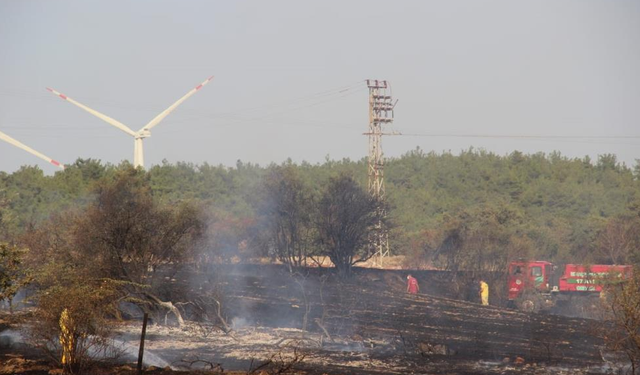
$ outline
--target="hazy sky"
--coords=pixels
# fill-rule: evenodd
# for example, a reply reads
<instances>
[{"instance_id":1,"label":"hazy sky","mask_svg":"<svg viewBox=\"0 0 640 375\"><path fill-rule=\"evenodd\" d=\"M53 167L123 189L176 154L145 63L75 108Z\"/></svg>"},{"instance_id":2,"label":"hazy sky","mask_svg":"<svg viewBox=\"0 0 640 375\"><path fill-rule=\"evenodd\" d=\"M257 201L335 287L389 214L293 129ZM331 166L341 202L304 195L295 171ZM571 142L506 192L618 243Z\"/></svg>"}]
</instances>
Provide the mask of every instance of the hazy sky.
<instances>
[{"instance_id":1,"label":"hazy sky","mask_svg":"<svg viewBox=\"0 0 640 375\"><path fill-rule=\"evenodd\" d=\"M368 101L365 78L390 80L398 102L393 129L409 135L384 138L383 146L386 156L398 156L418 146L427 151L459 151L472 146L503 154L519 149L527 153L559 151L570 158L612 153L631 166L640 155L640 1L476 1L144 1L0 1L0 130L65 164L81 156L116 163L133 157L133 138L46 91L45 86L53 88L138 130L155 116L211 74L215 79L156 127L144 142L147 167L165 160L231 165L239 160L264 164L286 160L320 162L326 157L358 159L367 155ZM38 165L49 174L56 168L16 148L0 141L0 170L11 172L25 164ZM581 137L632 136L637 138L558 138L542 139L435 137L427 135L525 135Z\"/></svg>"}]
</instances>

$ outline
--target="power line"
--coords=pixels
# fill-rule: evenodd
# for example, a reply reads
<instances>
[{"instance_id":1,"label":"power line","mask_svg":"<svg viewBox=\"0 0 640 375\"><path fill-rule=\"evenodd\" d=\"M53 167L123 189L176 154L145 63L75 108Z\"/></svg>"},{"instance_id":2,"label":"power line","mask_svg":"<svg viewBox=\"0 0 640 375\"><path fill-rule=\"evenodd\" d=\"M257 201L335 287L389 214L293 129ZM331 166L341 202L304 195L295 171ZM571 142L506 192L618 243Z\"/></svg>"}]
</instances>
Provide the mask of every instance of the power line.
<instances>
[{"instance_id":1,"label":"power line","mask_svg":"<svg viewBox=\"0 0 640 375\"><path fill-rule=\"evenodd\" d=\"M196 110L185 109L181 110L181 114L190 114L194 117L216 118L217 119L224 118L231 115L244 114L265 110L272 110L303 103L316 101L335 96L339 96L354 89L365 89L364 80L360 80L348 84L331 88L292 98L280 100L273 103L250 107L224 112L200 112ZM94 105L106 106L131 111L154 112L158 109L151 107L154 103L138 103L149 107L143 107L139 105L133 107L126 103L107 100L100 98L83 96L81 100L88 101ZM0 95L30 99L45 100L50 100L48 94L21 89L9 88L1 88Z\"/></svg>"},{"instance_id":2,"label":"power line","mask_svg":"<svg viewBox=\"0 0 640 375\"><path fill-rule=\"evenodd\" d=\"M439 134L417 133L402 133L403 136L428 137L460 138L497 138L520 139L640 139L640 136L632 136L628 135L618 136L585 136L563 135L507 135L485 134Z\"/></svg>"},{"instance_id":3,"label":"power line","mask_svg":"<svg viewBox=\"0 0 640 375\"><path fill-rule=\"evenodd\" d=\"M256 121L286 113L293 112L321 105L345 98L359 92L366 90L366 86L361 87L351 87L334 92L329 95L315 96L314 101L306 100L307 102L294 100L283 105L267 105L259 107L255 107L255 109L241 110L223 113L201 114L197 114L184 118L182 118L178 121L186 121L203 118L206 119L226 119L237 122L247 122ZM245 119L241 118L239 119L236 117L256 112L258 108L266 111L273 110L278 110L278 112L261 115L257 117ZM291 108L286 107L294 104L300 102L300 104Z\"/></svg>"}]
</instances>

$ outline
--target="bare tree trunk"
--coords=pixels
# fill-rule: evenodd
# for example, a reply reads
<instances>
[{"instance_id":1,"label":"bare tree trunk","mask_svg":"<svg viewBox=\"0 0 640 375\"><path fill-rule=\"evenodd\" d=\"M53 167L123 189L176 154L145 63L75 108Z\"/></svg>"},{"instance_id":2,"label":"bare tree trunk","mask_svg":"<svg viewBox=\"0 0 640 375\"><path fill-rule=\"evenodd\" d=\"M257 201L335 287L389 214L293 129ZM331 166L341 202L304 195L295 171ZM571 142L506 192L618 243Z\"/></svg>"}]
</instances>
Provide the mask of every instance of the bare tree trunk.
<instances>
[{"instance_id":1,"label":"bare tree trunk","mask_svg":"<svg viewBox=\"0 0 640 375\"><path fill-rule=\"evenodd\" d=\"M213 299L216 304L216 314L220 322L223 326L223 330L228 334L231 330L226 321L223 317L221 313L221 304L217 299L213 298Z\"/></svg>"},{"instance_id":2,"label":"bare tree trunk","mask_svg":"<svg viewBox=\"0 0 640 375\"><path fill-rule=\"evenodd\" d=\"M156 304L169 310L176 318L180 328L184 327L184 320L180 312L176 306L171 302L170 301L166 301L166 302L161 300L157 297L151 294L146 293L145 295Z\"/></svg>"},{"instance_id":3,"label":"bare tree trunk","mask_svg":"<svg viewBox=\"0 0 640 375\"><path fill-rule=\"evenodd\" d=\"M305 308L303 317L302 328L303 334L307 331L308 319L309 314L311 309L311 306L308 299L304 283L306 279L303 275L297 273L292 276L294 280L300 287L302 292L304 304L304 308ZM297 278L300 277L300 279Z\"/></svg>"}]
</instances>

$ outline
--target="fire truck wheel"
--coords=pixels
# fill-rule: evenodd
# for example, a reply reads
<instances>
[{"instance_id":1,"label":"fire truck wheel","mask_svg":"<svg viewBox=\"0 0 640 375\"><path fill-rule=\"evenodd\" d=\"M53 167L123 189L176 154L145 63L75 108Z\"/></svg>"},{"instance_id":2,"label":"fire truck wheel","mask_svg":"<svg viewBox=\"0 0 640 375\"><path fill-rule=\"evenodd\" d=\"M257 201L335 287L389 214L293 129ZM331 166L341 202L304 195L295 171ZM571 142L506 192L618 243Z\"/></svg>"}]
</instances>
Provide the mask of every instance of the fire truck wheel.
<instances>
[{"instance_id":1,"label":"fire truck wheel","mask_svg":"<svg viewBox=\"0 0 640 375\"><path fill-rule=\"evenodd\" d=\"M539 312L541 308L541 302L540 297L536 294L532 293L528 293L523 295L517 302L518 309L525 312Z\"/></svg>"}]
</instances>

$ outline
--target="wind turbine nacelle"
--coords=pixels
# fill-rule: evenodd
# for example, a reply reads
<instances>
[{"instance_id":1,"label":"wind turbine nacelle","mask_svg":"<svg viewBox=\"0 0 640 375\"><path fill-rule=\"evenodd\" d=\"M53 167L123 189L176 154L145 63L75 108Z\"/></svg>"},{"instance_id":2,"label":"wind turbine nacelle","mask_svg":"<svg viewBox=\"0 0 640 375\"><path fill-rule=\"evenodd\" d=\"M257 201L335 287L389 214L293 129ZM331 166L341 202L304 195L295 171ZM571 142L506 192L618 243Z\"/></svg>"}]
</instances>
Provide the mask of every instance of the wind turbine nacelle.
<instances>
[{"instance_id":1,"label":"wind turbine nacelle","mask_svg":"<svg viewBox=\"0 0 640 375\"><path fill-rule=\"evenodd\" d=\"M151 136L151 134L150 130L146 129L142 129L136 133L136 138L147 138Z\"/></svg>"}]
</instances>

